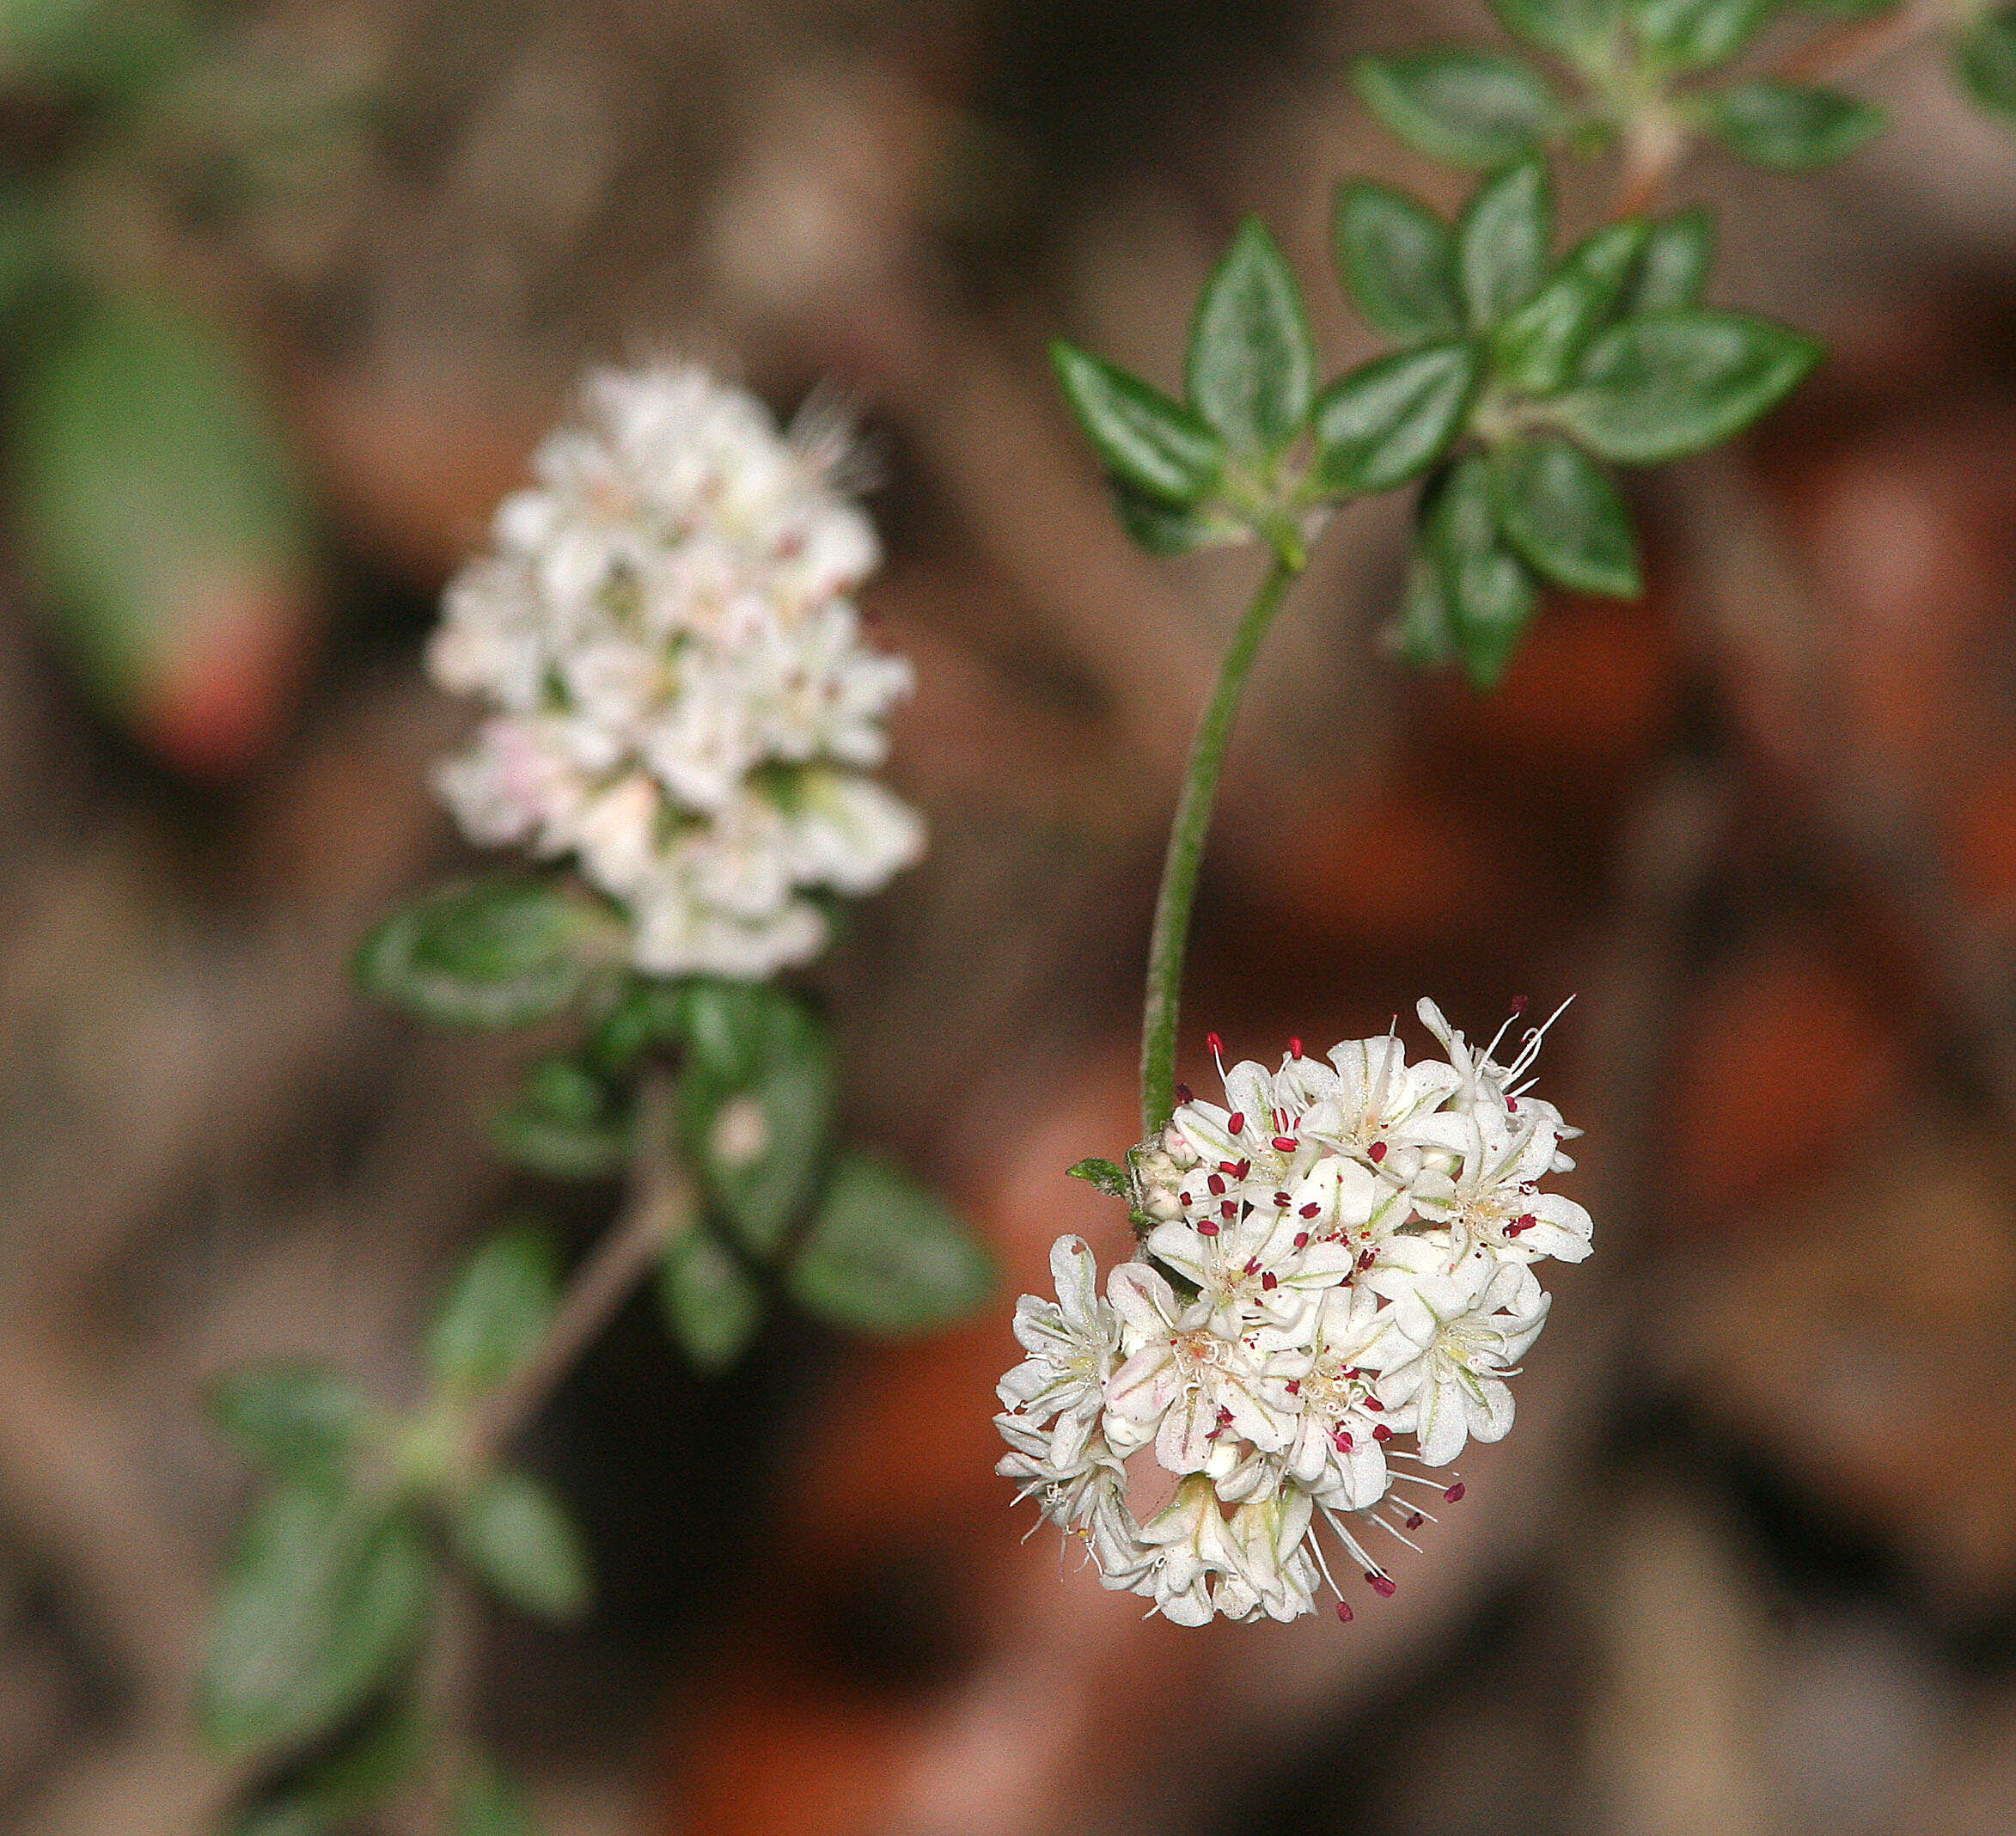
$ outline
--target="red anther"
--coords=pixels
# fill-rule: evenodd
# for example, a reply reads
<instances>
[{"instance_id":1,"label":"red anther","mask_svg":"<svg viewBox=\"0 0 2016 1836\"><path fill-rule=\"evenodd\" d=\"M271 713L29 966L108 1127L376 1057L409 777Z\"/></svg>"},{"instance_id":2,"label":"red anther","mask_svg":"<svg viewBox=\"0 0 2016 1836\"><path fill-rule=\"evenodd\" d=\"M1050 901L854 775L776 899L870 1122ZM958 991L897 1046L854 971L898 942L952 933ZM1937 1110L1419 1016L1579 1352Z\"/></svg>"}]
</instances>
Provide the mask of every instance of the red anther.
<instances>
[{"instance_id":1,"label":"red anther","mask_svg":"<svg viewBox=\"0 0 2016 1836\"><path fill-rule=\"evenodd\" d=\"M1521 1215L1518 1221L1519 1227L1523 1230L1534 1227L1537 1222L1536 1215L1530 1213Z\"/></svg>"},{"instance_id":2,"label":"red anther","mask_svg":"<svg viewBox=\"0 0 2016 1836\"><path fill-rule=\"evenodd\" d=\"M1403 1527L1410 1531L1419 1528L1424 1521L1423 1515L1417 1511L1411 1514L1405 1521Z\"/></svg>"},{"instance_id":3,"label":"red anther","mask_svg":"<svg viewBox=\"0 0 2016 1836\"><path fill-rule=\"evenodd\" d=\"M1287 1209L1291 1203L1290 1196L1282 1192L1276 1192L1274 1196L1274 1202L1277 1209Z\"/></svg>"},{"instance_id":4,"label":"red anther","mask_svg":"<svg viewBox=\"0 0 2016 1836\"><path fill-rule=\"evenodd\" d=\"M1214 1057L1222 1056L1224 1047L1221 1037L1214 1031L1207 1032L1207 1049Z\"/></svg>"},{"instance_id":5,"label":"red anther","mask_svg":"<svg viewBox=\"0 0 2016 1836\"><path fill-rule=\"evenodd\" d=\"M1217 1223L1207 1219L1200 1219L1196 1223L1195 1227L1199 1234L1214 1239L1219 1233L1219 1227Z\"/></svg>"},{"instance_id":6,"label":"red anther","mask_svg":"<svg viewBox=\"0 0 2016 1836\"><path fill-rule=\"evenodd\" d=\"M1509 1113L1517 1113L1517 1099L1508 1097L1506 1100L1506 1107Z\"/></svg>"},{"instance_id":7,"label":"red anther","mask_svg":"<svg viewBox=\"0 0 2016 1836\"><path fill-rule=\"evenodd\" d=\"M1375 1425L1373 1431L1374 1439L1383 1443L1393 1438L1393 1431L1384 1423Z\"/></svg>"},{"instance_id":8,"label":"red anther","mask_svg":"<svg viewBox=\"0 0 2016 1836\"><path fill-rule=\"evenodd\" d=\"M1300 1208L1298 1215L1304 1218L1313 1219L1320 1215L1322 1208L1319 1203L1312 1202Z\"/></svg>"},{"instance_id":9,"label":"red anther","mask_svg":"<svg viewBox=\"0 0 2016 1836\"><path fill-rule=\"evenodd\" d=\"M1512 1013L1515 1017L1523 1014L1527 1006L1527 997L1522 994L1514 997L1511 1004Z\"/></svg>"},{"instance_id":10,"label":"red anther","mask_svg":"<svg viewBox=\"0 0 2016 1836\"><path fill-rule=\"evenodd\" d=\"M1358 1265L1360 1270L1369 1270L1377 1259L1377 1251L1368 1250L1361 1253L1358 1260Z\"/></svg>"},{"instance_id":11,"label":"red anther","mask_svg":"<svg viewBox=\"0 0 2016 1836\"><path fill-rule=\"evenodd\" d=\"M1391 1578L1384 1575L1368 1571L1365 1576L1366 1581L1382 1598L1390 1598L1396 1591L1396 1585Z\"/></svg>"},{"instance_id":12,"label":"red anther","mask_svg":"<svg viewBox=\"0 0 2016 1836\"><path fill-rule=\"evenodd\" d=\"M1297 1233L1293 1240L1293 1246L1298 1250L1304 1249L1311 1239L1308 1232L1301 1232Z\"/></svg>"},{"instance_id":13,"label":"red anther","mask_svg":"<svg viewBox=\"0 0 2016 1836\"><path fill-rule=\"evenodd\" d=\"M1239 1178L1239 1162L1227 1160L1218 1163L1219 1172L1222 1174L1230 1178Z\"/></svg>"},{"instance_id":14,"label":"red anther","mask_svg":"<svg viewBox=\"0 0 2016 1836\"><path fill-rule=\"evenodd\" d=\"M1227 1407L1221 1405L1217 1411L1217 1419L1221 1425L1229 1425L1232 1419L1231 1413Z\"/></svg>"},{"instance_id":15,"label":"red anther","mask_svg":"<svg viewBox=\"0 0 2016 1836\"><path fill-rule=\"evenodd\" d=\"M1354 1617L1353 1610L1347 1603L1340 1600L1336 1604L1335 1612L1340 1622L1349 1624Z\"/></svg>"},{"instance_id":16,"label":"red anther","mask_svg":"<svg viewBox=\"0 0 2016 1836\"><path fill-rule=\"evenodd\" d=\"M1338 1452L1347 1454L1353 1450L1354 1438L1349 1431L1340 1428L1335 1433L1333 1437L1335 1445Z\"/></svg>"},{"instance_id":17,"label":"red anther","mask_svg":"<svg viewBox=\"0 0 2016 1836\"><path fill-rule=\"evenodd\" d=\"M1289 1380L1285 1386L1287 1393L1293 1395L1299 1395L1301 1387L1300 1380Z\"/></svg>"},{"instance_id":18,"label":"red anther","mask_svg":"<svg viewBox=\"0 0 2016 1836\"><path fill-rule=\"evenodd\" d=\"M1375 1397L1369 1396L1365 1398L1364 1405L1369 1411L1384 1413L1384 1405ZM1352 1374L1354 1377L1361 1374L1355 1370Z\"/></svg>"},{"instance_id":19,"label":"red anther","mask_svg":"<svg viewBox=\"0 0 2016 1836\"><path fill-rule=\"evenodd\" d=\"M1292 1138L1282 1135L1278 1135L1273 1138L1273 1145L1276 1150L1284 1153L1294 1153L1298 1143Z\"/></svg>"},{"instance_id":20,"label":"red anther","mask_svg":"<svg viewBox=\"0 0 2016 1836\"><path fill-rule=\"evenodd\" d=\"M1237 1202L1227 1197L1220 1203L1219 1209L1220 1215L1228 1221L1235 1220L1238 1215Z\"/></svg>"},{"instance_id":21,"label":"red anther","mask_svg":"<svg viewBox=\"0 0 2016 1836\"><path fill-rule=\"evenodd\" d=\"M1175 1087L1175 1093L1178 1105L1187 1105L1194 1102L1194 1092L1187 1084L1178 1082Z\"/></svg>"},{"instance_id":22,"label":"red anther","mask_svg":"<svg viewBox=\"0 0 2016 1836\"><path fill-rule=\"evenodd\" d=\"M1292 1037L1290 1042L1291 1056L1298 1062L1304 1057L1304 1048L1302 1040L1298 1037Z\"/></svg>"},{"instance_id":23,"label":"red anther","mask_svg":"<svg viewBox=\"0 0 2016 1836\"><path fill-rule=\"evenodd\" d=\"M1233 1112L1228 1117L1227 1124L1228 1130L1236 1136L1243 1131L1245 1122L1245 1117L1243 1111Z\"/></svg>"},{"instance_id":24,"label":"red anther","mask_svg":"<svg viewBox=\"0 0 2016 1836\"><path fill-rule=\"evenodd\" d=\"M1243 1181L1250 1174L1251 1166L1249 1160L1242 1158L1236 1165L1236 1177Z\"/></svg>"},{"instance_id":25,"label":"red anther","mask_svg":"<svg viewBox=\"0 0 2016 1836\"><path fill-rule=\"evenodd\" d=\"M1243 1269L1243 1273L1249 1276L1260 1271L1257 1258L1249 1258Z\"/></svg>"},{"instance_id":26,"label":"red anther","mask_svg":"<svg viewBox=\"0 0 2016 1836\"><path fill-rule=\"evenodd\" d=\"M1192 1196L1187 1191L1178 1191L1177 1199L1180 1206L1187 1207L1193 1203Z\"/></svg>"},{"instance_id":27,"label":"red anther","mask_svg":"<svg viewBox=\"0 0 2016 1836\"><path fill-rule=\"evenodd\" d=\"M1446 1490L1444 1494L1445 1500L1451 1503L1460 1502L1464 1496L1467 1489L1465 1484L1460 1481Z\"/></svg>"},{"instance_id":28,"label":"red anther","mask_svg":"<svg viewBox=\"0 0 2016 1836\"><path fill-rule=\"evenodd\" d=\"M1207 1176L1207 1186L1212 1196L1222 1196L1226 1190L1223 1178L1217 1172Z\"/></svg>"},{"instance_id":29,"label":"red anther","mask_svg":"<svg viewBox=\"0 0 2016 1836\"><path fill-rule=\"evenodd\" d=\"M1375 1165L1383 1161L1388 1150L1388 1144L1383 1141L1373 1142L1368 1150L1368 1157Z\"/></svg>"},{"instance_id":30,"label":"red anther","mask_svg":"<svg viewBox=\"0 0 2016 1836\"><path fill-rule=\"evenodd\" d=\"M1278 1285L1277 1276L1270 1270L1262 1276L1262 1285L1263 1291L1272 1292Z\"/></svg>"}]
</instances>

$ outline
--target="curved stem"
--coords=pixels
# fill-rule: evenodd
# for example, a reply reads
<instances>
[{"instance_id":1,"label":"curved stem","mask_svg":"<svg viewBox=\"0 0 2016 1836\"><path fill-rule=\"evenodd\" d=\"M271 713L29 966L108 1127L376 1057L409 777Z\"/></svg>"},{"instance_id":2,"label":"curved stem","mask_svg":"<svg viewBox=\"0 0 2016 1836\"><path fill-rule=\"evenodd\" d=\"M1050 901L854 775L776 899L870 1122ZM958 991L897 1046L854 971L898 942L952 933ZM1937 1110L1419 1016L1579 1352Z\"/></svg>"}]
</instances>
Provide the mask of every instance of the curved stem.
<instances>
[{"instance_id":1,"label":"curved stem","mask_svg":"<svg viewBox=\"0 0 2016 1836\"><path fill-rule=\"evenodd\" d=\"M1292 559L1278 554L1238 626L1195 732L1171 829L1151 939L1145 1004L1141 1069L1143 1139L1151 1138L1167 1124L1175 1107L1174 1071L1182 979L1195 887L1225 750L1243 687L1266 632L1303 564L1298 550Z\"/></svg>"}]
</instances>

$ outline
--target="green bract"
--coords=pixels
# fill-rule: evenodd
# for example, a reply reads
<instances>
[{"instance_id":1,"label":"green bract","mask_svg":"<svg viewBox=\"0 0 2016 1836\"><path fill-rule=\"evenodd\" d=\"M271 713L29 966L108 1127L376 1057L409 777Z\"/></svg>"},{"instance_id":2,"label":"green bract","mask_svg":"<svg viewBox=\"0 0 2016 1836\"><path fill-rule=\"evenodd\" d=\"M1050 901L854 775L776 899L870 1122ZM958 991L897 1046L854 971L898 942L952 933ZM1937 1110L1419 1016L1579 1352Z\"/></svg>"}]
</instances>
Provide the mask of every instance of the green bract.
<instances>
[{"instance_id":1,"label":"green bract","mask_svg":"<svg viewBox=\"0 0 2016 1836\"><path fill-rule=\"evenodd\" d=\"M1689 308L1628 321L1600 336L1585 356L1573 387L1549 403L1554 416L1593 450L1606 458L1633 463L1659 462L1704 450L1738 432L1777 403L1807 374L1822 353L1816 341L1769 320Z\"/></svg>"},{"instance_id":2,"label":"green bract","mask_svg":"<svg viewBox=\"0 0 2016 1836\"><path fill-rule=\"evenodd\" d=\"M1316 355L1298 285L1264 223L1249 217L1206 283L1193 322L1187 363L1187 387L1190 402L1234 454L1249 460L1273 456L1301 431L1315 389Z\"/></svg>"},{"instance_id":3,"label":"green bract","mask_svg":"<svg viewBox=\"0 0 2016 1836\"><path fill-rule=\"evenodd\" d=\"M930 1193L886 1162L858 1155L843 1159L787 1277L791 1294L808 1311L844 1327L895 1337L925 1331L957 1319L986 1294L992 1277L987 1257L953 1214Z\"/></svg>"},{"instance_id":4,"label":"green bract","mask_svg":"<svg viewBox=\"0 0 2016 1836\"><path fill-rule=\"evenodd\" d=\"M1587 456L1565 440L1512 440L1492 454L1492 483L1500 530L1515 551L1542 576L1572 590L1634 599L1643 591L1636 547L1625 509L1601 470Z\"/></svg>"},{"instance_id":5,"label":"green bract","mask_svg":"<svg viewBox=\"0 0 2016 1836\"><path fill-rule=\"evenodd\" d=\"M1758 166L1788 171L1808 169L1844 156L1862 146L1885 126L1881 110L1831 89L1761 79L1737 85L1719 94L1707 106L1703 118L1710 132L1734 153Z\"/></svg>"},{"instance_id":6,"label":"green bract","mask_svg":"<svg viewBox=\"0 0 2016 1836\"><path fill-rule=\"evenodd\" d=\"M1128 1192L1128 1177L1122 1168L1110 1160L1096 1157L1089 1157L1076 1163L1067 1170L1066 1176L1087 1181L1107 1196L1125 1197Z\"/></svg>"},{"instance_id":7,"label":"green bract","mask_svg":"<svg viewBox=\"0 0 2016 1836\"><path fill-rule=\"evenodd\" d=\"M1563 112L1549 82L1528 64L1507 55L1471 48L1447 47L1400 57L1361 58L1353 72L1360 96L1391 132L1417 150L1455 164L1482 168L1497 165L1553 137L1564 122Z\"/></svg>"},{"instance_id":8,"label":"green bract","mask_svg":"<svg viewBox=\"0 0 2016 1836\"><path fill-rule=\"evenodd\" d=\"M1217 434L1194 413L1127 372L1060 340L1051 346L1052 359L1066 396L1083 428L1114 476L1154 499L1177 506L1194 503L1216 483L1222 466L1223 444Z\"/></svg>"},{"instance_id":9,"label":"green bract","mask_svg":"<svg viewBox=\"0 0 2016 1836\"><path fill-rule=\"evenodd\" d=\"M1453 238L1441 219L1415 199L1388 187L1363 181L1345 185L1338 193L1333 222L1333 245L1340 277L1361 312L1372 325L1402 343L1410 345L1460 337L1465 324L1457 287Z\"/></svg>"},{"instance_id":10,"label":"green bract","mask_svg":"<svg viewBox=\"0 0 2016 1836\"><path fill-rule=\"evenodd\" d=\"M579 992L590 968L621 946L615 920L550 881L501 876L435 893L382 922L367 936L356 958L357 977L368 991L431 1020L472 1028L499 1028L522 1025L554 1014Z\"/></svg>"},{"instance_id":11,"label":"green bract","mask_svg":"<svg viewBox=\"0 0 2016 1836\"><path fill-rule=\"evenodd\" d=\"M1328 491L1347 494L1387 490L1420 475L1436 462L1461 429L1478 382L1480 365L1475 350L1468 344L1449 344L1392 354L1364 365L1333 383L1317 400L1311 419L1317 450L1313 477Z\"/></svg>"}]
</instances>

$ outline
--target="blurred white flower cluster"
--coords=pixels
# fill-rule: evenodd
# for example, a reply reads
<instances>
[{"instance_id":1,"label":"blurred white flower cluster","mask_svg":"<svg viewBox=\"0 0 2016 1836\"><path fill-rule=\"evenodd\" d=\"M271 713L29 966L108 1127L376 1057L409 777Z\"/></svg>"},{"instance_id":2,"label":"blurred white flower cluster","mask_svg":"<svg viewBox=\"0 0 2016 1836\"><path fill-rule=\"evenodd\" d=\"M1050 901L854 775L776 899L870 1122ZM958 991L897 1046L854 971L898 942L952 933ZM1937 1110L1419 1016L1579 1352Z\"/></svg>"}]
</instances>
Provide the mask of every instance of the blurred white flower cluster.
<instances>
[{"instance_id":1,"label":"blurred white flower cluster","mask_svg":"<svg viewBox=\"0 0 2016 1836\"><path fill-rule=\"evenodd\" d=\"M864 774L885 756L884 718L913 683L909 664L865 646L850 596L879 558L873 527L835 480L847 443L833 425L786 438L756 398L693 366L666 364L634 372L598 370L587 381L580 423L549 435L533 461L538 485L506 499L494 520L494 552L470 565L451 586L428 664L443 687L485 696L496 708L467 750L438 768L437 786L473 841L526 846L538 857L576 856L586 878L625 904L634 918L636 963L648 973L759 978L816 954L828 927L811 891L867 894L921 854L923 830L916 814Z\"/></svg>"},{"instance_id":2,"label":"blurred white flower cluster","mask_svg":"<svg viewBox=\"0 0 2016 1836\"><path fill-rule=\"evenodd\" d=\"M1094 1259L1081 1239L1062 1238L1051 1252L1058 1299L1019 1301L1015 1331L1029 1356L1002 1380L998 1426L1012 1450L999 1466L1053 1522L1084 1540L1108 1588L1139 1593L1178 1624L1308 1614L1329 1570L1314 1532L1319 1513L1379 1594L1394 1585L1359 1535L1375 1522L1405 1543L1437 1500L1463 1496L1449 1466L1469 1441L1502 1438L1514 1418L1507 1378L1541 1330L1549 1306L1531 1265L1546 1258L1579 1262L1590 1251L1589 1214L1538 1182L1573 1165L1559 1145L1577 1132L1524 1084L1546 1028L1529 1028L1509 1066L1469 1046L1426 1000L1418 1012L1447 1056L1408 1066L1397 1037L1345 1042L1320 1063L1295 1045L1275 1073L1249 1061L1224 1074L1229 1109L1184 1098L1163 1136L1133 1150L1129 1181L1141 1252L1112 1271L1102 1298ZM1133 1514L1126 1461L1149 1447L1175 1492L1145 1523Z\"/></svg>"}]
</instances>

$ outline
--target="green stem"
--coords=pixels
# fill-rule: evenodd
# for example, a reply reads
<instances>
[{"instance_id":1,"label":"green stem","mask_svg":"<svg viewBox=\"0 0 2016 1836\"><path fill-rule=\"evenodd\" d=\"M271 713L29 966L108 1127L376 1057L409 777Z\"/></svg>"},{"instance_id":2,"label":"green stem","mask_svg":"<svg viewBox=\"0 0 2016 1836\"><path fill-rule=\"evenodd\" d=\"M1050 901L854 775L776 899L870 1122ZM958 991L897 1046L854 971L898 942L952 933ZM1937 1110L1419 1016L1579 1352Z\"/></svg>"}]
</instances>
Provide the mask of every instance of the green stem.
<instances>
[{"instance_id":1,"label":"green stem","mask_svg":"<svg viewBox=\"0 0 2016 1836\"><path fill-rule=\"evenodd\" d=\"M1151 939L1145 1005L1141 1070L1143 1139L1151 1139L1166 1125L1175 1108L1174 1074L1181 988L1192 905L1221 768L1241 692L1263 638L1304 561L1298 547L1278 554L1239 624L1194 738L1170 834Z\"/></svg>"}]
</instances>

